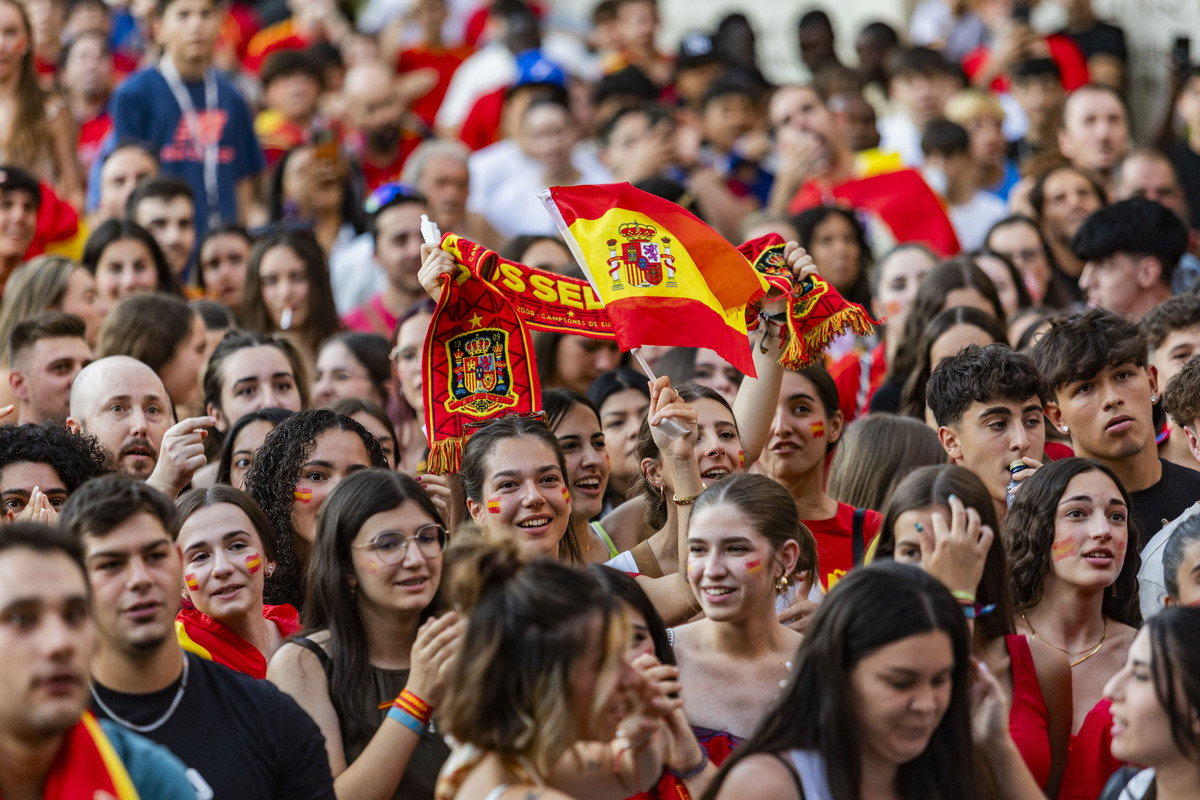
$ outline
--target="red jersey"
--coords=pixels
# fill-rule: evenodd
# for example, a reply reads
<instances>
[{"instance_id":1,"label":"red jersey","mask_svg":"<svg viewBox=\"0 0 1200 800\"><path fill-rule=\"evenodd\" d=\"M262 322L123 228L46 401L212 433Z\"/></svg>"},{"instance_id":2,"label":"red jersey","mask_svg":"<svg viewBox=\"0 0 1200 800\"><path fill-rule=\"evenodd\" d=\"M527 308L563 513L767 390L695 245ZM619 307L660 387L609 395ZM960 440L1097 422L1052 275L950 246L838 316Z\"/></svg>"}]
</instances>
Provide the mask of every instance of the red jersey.
<instances>
[{"instance_id":1,"label":"red jersey","mask_svg":"<svg viewBox=\"0 0 1200 800\"><path fill-rule=\"evenodd\" d=\"M886 355L886 345L881 343L866 353L849 353L833 364L829 371L835 382L839 393L839 404L844 420L848 423L868 414L870 399L883 381L887 370Z\"/></svg>"},{"instance_id":2,"label":"red jersey","mask_svg":"<svg viewBox=\"0 0 1200 800\"><path fill-rule=\"evenodd\" d=\"M409 156L423 140L418 134L405 131L402 135L399 145L396 158L389 163L381 165L371 162L364 158L360 159L360 165L364 178L367 193L373 192L378 187L387 183L399 181L403 166Z\"/></svg>"},{"instance_id":3,"label":"red jersey","mask_svg":"<svg viewBox=\"0 0 1200 800\"><path fill-rule=\"evenodd\" d=\"M437 73L437 82L429 92L413 101L411 111L421 119L431 130L434 126L436 114L445 96L453 74L471 52L470 48L464 47L450 49L442 48L429 48L423 45L402 51L397 62L398 73L402 74L421 69L434 69Z\"/></svg>"},{"instance_id":4,"label":"red jersey","mask_svg":"<svg viewBox=\"0 0 1200 800\"><path fill-rule=\"evenodd\" d=\"M802 520L812 532L817 542L818 563L822 589L827 592L854 567L853 519L855 510L853 506L839 502L837 514L829 519L819 520ZM866 509L864 517L862 550L864 554L880 530L882 518L877 511Z\"/></svg>"},{"instance_id":5,"label":"red jersey","mask_svg":"<svg viewBox=\"0 0 1200 800\"><path fill-rule=\"evenodd\" d=\"M79 159L83 169L83 174L85 179L100 150L101 145L104 139L112 129L113 125L110 115L105 111L96 117L81 124L79 131Z\"/></svg>"}]
</instances>

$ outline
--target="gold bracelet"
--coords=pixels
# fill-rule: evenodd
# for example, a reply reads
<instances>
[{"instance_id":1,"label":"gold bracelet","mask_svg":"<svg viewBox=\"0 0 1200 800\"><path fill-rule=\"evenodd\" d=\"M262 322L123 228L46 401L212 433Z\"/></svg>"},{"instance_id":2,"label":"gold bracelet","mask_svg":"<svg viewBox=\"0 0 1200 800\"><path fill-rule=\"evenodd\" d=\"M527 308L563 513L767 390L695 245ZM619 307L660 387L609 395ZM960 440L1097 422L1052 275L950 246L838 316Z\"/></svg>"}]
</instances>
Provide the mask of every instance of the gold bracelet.
<instances>
[{"instance_id":1,"label":"gold bracelet","mask_svg":"<svg viewBox=\"0 0 1200 800\"><path fill-rule=\"evenodd\" d=\"M701 495L697 494L688 496L682 498L675 494L673 494L673 502L677 505L682 506L691 505Z\"/></svg>"}]
</instances>

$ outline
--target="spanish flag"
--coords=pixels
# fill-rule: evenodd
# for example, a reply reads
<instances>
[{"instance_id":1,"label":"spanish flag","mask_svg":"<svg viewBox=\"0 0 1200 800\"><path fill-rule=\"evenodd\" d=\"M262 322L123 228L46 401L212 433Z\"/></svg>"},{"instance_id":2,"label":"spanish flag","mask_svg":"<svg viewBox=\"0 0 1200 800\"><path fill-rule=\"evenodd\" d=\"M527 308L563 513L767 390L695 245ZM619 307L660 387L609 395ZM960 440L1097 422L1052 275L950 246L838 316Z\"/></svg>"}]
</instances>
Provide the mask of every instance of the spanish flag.
<instances>
[{"instance_id":1,"label":"spanish flag","mask_svg":"<svg viewBox=\"0 0 1200 800\"><path fill-rule=\"evenodd\" d=\"M745 325L745 306L766 293L768 286L736 248L692 214L672 203L623 183L593 186L552 187L543 200L603 303L622 351L645 345L704 347L715 351L746 375L756 376Z\"/></svg>"},{"instance_id":2,"label":"spanish flag","mask_svg":"<svg viewBox=\"0 0 1200 800\"><path fill-rule=\"evenodd\" d=\"M85 710L76 724L66 732L45 779L42 797L48 800L76 800L80 798L109 797L115 800L138 800L139 795L123 762L97 720L90 712Z\"/></svg>"}]
</instances>

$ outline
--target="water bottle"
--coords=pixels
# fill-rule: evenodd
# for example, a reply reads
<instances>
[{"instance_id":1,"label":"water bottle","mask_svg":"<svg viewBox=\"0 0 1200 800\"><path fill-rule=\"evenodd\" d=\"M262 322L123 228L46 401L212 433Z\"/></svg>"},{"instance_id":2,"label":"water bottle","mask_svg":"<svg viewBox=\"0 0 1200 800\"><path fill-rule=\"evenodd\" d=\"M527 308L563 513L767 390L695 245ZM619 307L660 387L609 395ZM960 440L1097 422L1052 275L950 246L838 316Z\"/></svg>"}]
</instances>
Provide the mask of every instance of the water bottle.
<instances>
[{"instance_id":1,"label":"water bottle","mask_svg":"<svg viewBox=\"0 0 1200 800\"><path fill-rule=\"evenodd\" d=\"M1015 460L1009 466L1009 470L1012 476L1007 484L1006 493L1006 499L1007 507L1011 508L1014 498L1014 494L1019 484L1014 477L1020 472L1031 468L1021 460Z\"/></svg>"}]
</instances>

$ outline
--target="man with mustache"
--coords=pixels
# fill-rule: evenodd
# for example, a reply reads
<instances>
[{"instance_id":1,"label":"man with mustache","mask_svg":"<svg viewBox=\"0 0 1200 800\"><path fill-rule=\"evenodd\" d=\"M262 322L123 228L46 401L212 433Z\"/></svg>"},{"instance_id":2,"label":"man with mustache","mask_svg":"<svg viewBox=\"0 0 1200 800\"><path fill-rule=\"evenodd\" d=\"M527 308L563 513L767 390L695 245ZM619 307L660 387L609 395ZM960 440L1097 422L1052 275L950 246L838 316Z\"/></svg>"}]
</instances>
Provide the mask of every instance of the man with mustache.
<instances>
[{"instance_id":1,"label":"man with mustache","mask_svg":"<svg viewBox=\"0 0 1200 800\"><path fill-rule=\"evenodd\" d=\"M204 447L205 428L216 424L213 417L188 418L176 424L172 402L159 376L145 364L128 356L111 356L95 361L77 375L71 389L68 429L93 435L106 452L108 468L146 481L173 499L190 483L193 474L205 464Z\"/></svg>"}]
</instances>

